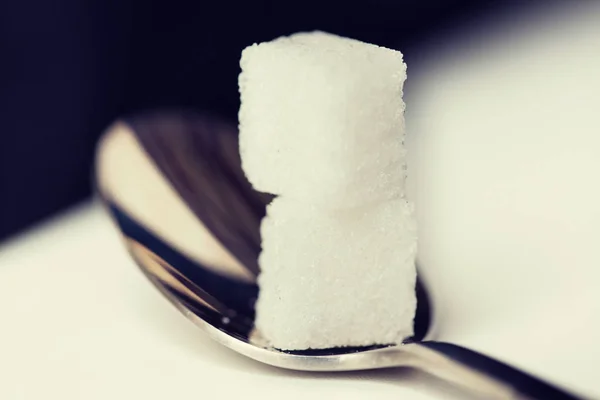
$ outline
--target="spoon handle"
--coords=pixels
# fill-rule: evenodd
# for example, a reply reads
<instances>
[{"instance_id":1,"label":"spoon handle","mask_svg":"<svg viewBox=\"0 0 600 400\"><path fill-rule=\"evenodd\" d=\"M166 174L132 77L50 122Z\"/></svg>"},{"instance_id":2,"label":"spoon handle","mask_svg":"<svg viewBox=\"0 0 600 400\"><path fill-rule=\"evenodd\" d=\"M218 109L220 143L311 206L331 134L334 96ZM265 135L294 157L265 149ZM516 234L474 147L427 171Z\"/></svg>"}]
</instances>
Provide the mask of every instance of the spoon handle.
<instances>
[{"instance_id":1,"label":"spoon handle","mask_svg":"<svg viewBox=\"0 0 600 400\"><path fill-rule=\"evenodd\" d=\"M534 400L581 400L582 398L569 393L564 390L524 372L482 354L454 344L431 341L415 343L418 349L420 363L415 365L427 372L470 388L480 392L495 393L484 398L524 398ZM426 354L422 351L426 349L430 351Z\"/></svg>"}]
</instances>

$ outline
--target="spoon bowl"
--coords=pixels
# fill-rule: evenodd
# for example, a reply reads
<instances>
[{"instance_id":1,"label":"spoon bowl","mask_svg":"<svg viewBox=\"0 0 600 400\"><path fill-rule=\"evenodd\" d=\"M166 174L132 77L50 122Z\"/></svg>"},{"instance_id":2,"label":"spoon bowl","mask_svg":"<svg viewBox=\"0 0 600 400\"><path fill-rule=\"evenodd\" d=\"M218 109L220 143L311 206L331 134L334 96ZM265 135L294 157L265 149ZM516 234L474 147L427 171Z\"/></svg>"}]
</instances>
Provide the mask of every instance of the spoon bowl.
<instances>
[{"instance_id":1,"label":"spoon bowl","mask_svg":"<svg viewBox=\"0 0 600 400\"><path fill-rule=\"evenodd\" d=\"M309 371L341 371L375 369L404 366L420 369L468 389L483 398L577 399L572 394L523 372L478 353L452 344L426 340L432 315L426 289L421 280L416 281L417 308L414 324L414 336L400 345L377 345L365 347L340 347L320 350L284 351L269 347L254 328L254 306L258 293L255 278L259 271L257 262L260 251L260 223L271 196L254 191L243 174L238 153L237 131L235 127L217 118L189 113L156 113L132 117L107 132L98 153L97 190L108 212L112 216L130 254L147 278L176 308L217 342L255 360L281 368ZM195 223L214 238L214 247L222 246L225 252L231 255L236 268L225 268L226 262L207 262L191 256L183 243L188 239L184 229L161 234L160 227L166 225L178 207L192 212L193 217L184 223ZM158 212L148 213L146 221L140 218L139 206L156 199L143 196L137 203L130 201L136 192L119 177L129 172L121 168L109 168L116 158L141 161L127 165L128 170L155 169L154 175L143 177L144 186L167 184L172 190L158 202L165 208ZM106 146L119 135L130 135L132 146Z\"/></svg>"}]
</instances>

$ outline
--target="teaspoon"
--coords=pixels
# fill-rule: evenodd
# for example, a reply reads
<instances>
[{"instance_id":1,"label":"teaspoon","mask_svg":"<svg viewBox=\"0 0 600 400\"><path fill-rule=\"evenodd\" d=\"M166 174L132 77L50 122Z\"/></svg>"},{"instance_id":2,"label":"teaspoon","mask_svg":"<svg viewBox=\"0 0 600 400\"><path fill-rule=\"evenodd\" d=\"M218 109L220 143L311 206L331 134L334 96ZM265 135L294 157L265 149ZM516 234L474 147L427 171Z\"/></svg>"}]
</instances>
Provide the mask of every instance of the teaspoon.
<instances>
[{"instance_id":1,"label":"teaspoon","mask_svg":"<svg viewBox=\"0 0 600 400\"><path fill-rule=\"evenodd\" d=\"M214 117L182 112L135 115L107 132L102 143L120 142L119 136L128 135L133 147L122 146L116 158L127 161L126 167L112 168L110 163L115 163L115 146L100 145L98 154L97 171L97 187L99 195L116 224L132 257L146 276L175 307L217 342L255 360L278 367L306 371L345 371L411 366L468 389L483 399L579 399L560 388L477 352L452 344L425 339L432 315L426 289L422 282L416 282L417 308L413 336L400 345L378 345L366 347L343 347L321 350L283 351L266 346L254 326L254 303L259 293L255 278L259 271L257 260L260 252L260 223L271 196L254 191L242 173L238 151L237 132L234 126ZM192 222L203 227L223 250L232 256L233 268L222 268L228 263L210 262L190 256L188 231L173 231L161 236L159 228L177 216L176 209L190 213ZM166 209L145 214L152 218L143 219L127 197L136 197L135 187L119 178L136 169L149 168L141 165L144 159L154 170L153 178L145 177L135 184L158 187L160 178L168 183L171 200L159 203ZM143 153L143 157L133 154L134 150Z\"/></svg>"}]
</instances>

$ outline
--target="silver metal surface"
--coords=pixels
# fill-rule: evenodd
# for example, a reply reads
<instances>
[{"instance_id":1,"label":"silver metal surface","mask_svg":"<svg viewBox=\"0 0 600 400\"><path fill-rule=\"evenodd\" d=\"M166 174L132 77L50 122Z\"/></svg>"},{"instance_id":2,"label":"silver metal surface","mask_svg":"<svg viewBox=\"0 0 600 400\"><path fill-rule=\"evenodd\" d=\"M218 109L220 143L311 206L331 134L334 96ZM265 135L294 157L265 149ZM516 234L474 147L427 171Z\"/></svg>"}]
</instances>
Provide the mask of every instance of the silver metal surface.
<instances>
[{"instance_id":1,"label":"silver metal surface","mask_svg":"<svg viewBox=\"0 0 600 400\"><path fill-rule=\"evenodd\" d=\"M258 291L255 281L258 253L260 249L259 225L268 199L252 190L241 172L235 129L229 125L204 117L168 114L155 116L146 116L113 126L104 137L99 147L97 162L97 189L108 211L112 216L128 250L144 274L176 308L218 343L260 362L287 369L309 371L344 371L399 367L417 368L468 389L483 399L535 398L540 399L575 399L578 398L522 372L477 353L454 345L423 340L429 325L430 312L426 293L422 287L417 290L419 305L415 322L415 337L401 345L286 352L265 346L254 326L254 304ZM196 244L190 237L204 240L201 246Z\"/></svg>"}]
</instances>

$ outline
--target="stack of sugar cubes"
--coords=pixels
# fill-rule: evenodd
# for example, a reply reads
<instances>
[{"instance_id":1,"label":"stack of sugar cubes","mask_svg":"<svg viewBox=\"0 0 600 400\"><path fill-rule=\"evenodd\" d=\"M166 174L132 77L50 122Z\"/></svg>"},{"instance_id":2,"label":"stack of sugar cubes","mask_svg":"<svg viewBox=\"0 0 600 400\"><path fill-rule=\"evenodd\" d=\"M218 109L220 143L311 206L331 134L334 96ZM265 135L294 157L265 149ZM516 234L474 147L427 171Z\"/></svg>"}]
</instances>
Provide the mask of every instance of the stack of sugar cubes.
<instances>
[{"instance_id":1,"label":"stack of sugar cubes","mask_svg":"<svg viewBox=\"0 0 600 400\"><path fill-rule=\"evenodd\" d=\"M401 97L407 70L400 52L321 32L301 33L248 47L242 52L239 82L241 98L240 121L240 149L243 169L255 189L278 196L268 206L261 228L263 250L260 256L259 294L255 327L272 347L287 350L398 343L412 334L416 304L415 285L416 226L412 206L405 198L404 102Z\"/></svg>"}]
</instances>

